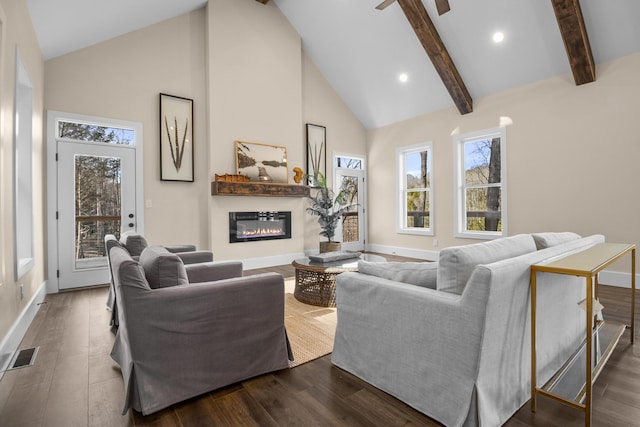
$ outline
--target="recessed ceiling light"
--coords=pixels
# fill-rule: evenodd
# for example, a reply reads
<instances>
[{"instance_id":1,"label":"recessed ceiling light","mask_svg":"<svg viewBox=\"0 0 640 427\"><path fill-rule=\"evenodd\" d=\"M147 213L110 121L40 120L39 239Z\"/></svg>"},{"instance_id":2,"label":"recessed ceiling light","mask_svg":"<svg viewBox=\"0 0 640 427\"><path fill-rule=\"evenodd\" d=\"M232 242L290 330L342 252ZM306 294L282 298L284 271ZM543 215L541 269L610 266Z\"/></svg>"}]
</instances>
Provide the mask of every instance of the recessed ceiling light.
<instances>
[{"instance_id":1,"label":"recessed ceiling light","mask_svg":"<svg viewBox=\"0 0 640 427\"><path fill-rule=\"evenodd\" d=\"M503 41L504 39L504 33L499 31L498 31L493 34L492 38L495 43L499 43Z\"/></svg>"},{"instance_id":2,"label":"recessed ceiling light","mask_svg":"<svg viewBox=\"0 0 640 427\"><path fill-rule=\"evenodd\" d=\"M408 81L408 75L405 73L401 73L400 75L399 73L398 79L400 82L405 83Z\"/></svg>"}]
</instances>

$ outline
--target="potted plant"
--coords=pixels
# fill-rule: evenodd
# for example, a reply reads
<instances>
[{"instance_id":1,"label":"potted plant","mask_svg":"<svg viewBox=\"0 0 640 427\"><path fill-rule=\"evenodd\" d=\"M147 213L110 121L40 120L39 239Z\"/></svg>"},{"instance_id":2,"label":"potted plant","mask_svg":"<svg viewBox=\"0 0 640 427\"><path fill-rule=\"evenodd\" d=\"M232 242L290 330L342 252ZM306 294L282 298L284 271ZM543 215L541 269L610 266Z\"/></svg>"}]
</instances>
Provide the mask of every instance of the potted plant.
<instances>
[{"instance_id":1,"label":"potted plant","mask_svg":"<svg viewBox=\"0 0 640 427\"><path fill-rule=\"evenodd\" d=\"M318 172L315 176L311 176L310 179L316 191L315 195L309 196L310 205L305 211L314 216L318 216L318 222L321 228L320 235L327 238L327 242L320 242L320 253L340 250L341 246L340 242L336 242L334 239L338 222L345 212L347 212L350 206L350 190L344 185L337 194L331 189L327 187L326 177L323 174Z\"/></svg>"}]
</instances>

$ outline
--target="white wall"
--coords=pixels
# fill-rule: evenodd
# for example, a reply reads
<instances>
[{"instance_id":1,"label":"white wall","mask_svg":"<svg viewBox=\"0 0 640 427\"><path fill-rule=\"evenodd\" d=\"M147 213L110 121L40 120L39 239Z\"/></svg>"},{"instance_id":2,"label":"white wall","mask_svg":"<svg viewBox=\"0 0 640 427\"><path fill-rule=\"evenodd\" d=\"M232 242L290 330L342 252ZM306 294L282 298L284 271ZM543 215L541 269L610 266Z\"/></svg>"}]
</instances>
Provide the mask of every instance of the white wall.
<instances>
[{"instance_id":1,"label":"white wall","mask_svg":"<svg viewBox=\"0 0 640 427\"><path fill-rule=\"evenodd\" d=\"M309 122L327 127L328 160L334 150L365 155L366 139L364 129L302 50L300 37L273 2L263 5L255 1L210 0L208 10L210 137L211 151L210 155L211 174L235 173L234 140L238 140L286 146L289 165L289 183L293 184L292 167L306 168L306 144L305 123ZM299 256L306 248L317 248L320 238L314 220L304 212L307 201L301 198L216 196L211 198L211 244L217 259L226 259ZM244 210L292 210L292 240L228 244L228 212Z\"/></svg>"},{"instance_id":2,"label":"white wall","mask_svg":"<svg viewBox=\"0 0 640 427\"><path fill-rule=\"evenodd\" d=\"M144 199L152 201L153 208L145 208L145 235L151 243L196 243L199 247L213 249L216 259L250 259L272 257L272 262L301 254L306 246L305 229L312 226L310 246L316 247L319 240L315 223L304 211L306 201L301 198L277 197L212 197L209 186L214 174L235 173L234 140L238 140L286 146L289 164L289 182L293 183L292 167L306 168L305 122L328 126L328 157L333 149L365 155L366 137L362 126L303 52L299 35L273 3L264 5L252 0L211 0L205 8L45 62L45 109L142 122L144 129ZM158 96L159 92L194 99L195 153L195 183L164 182L159 179L159 151ZM228 244L228 211L287 210L293 212L292 240Z\"/></svg>"},{"instance_id":3,"label":"white wall","mask_svg":"<svg viewBox=\"0 0 640 427\"><path fill-rule=\"evenodd\" d=\"M303 53L303 112L304 122L325 126L327 142L327 179L332 186L332 161L334 154L338 153L366 157L366 132L364 127L342 100L307 54ZM317 218L305 214L305 251L318 250L318 242L326 238L319 236L320 229L317 223Z\"/></svg>"},{"instance_id":4,"label":"white wall","mask_svg":"<svg viewBox=\"0 0 640 427\"><path fill-rule=\"evenodd\" d=\"M26 5L26 1L22 0L16 1L0 0L0 101L0 306L0 344L16 324L34 296L43 289L46 259L44 251L44 161L45 157L42 137L43 123L43 104L44 66L41 53ZM33 88L33 109L32 148L34 231L34 242L35 266L17 282L14 279L14 206L13 201L14 169L13 165L14 149L14 113L16 54L17 49L29 75ZM0 370L6 357L5 353L0 353ZM20 286L23 286L24 298L20 298ZM0 345L0 352L4 352L7 348Z\"/></svg>"},{"instance_id":5,"label":"white wall","mask_svg":"<svg viewBox=\"0 0 640 427\"><path fill-rule=\"evenodd\" d=\"M507 129L508 234L544 231L573 231L583 235L603 233L608 241L640 244L640 228L638 224L640 200L637 196L638 171L637 164L640 157L640 111L637 101L640 97L640 53L597 65L597 81L576 87L570 74L560 76L475 100L473 113L462 116L453 108L436 112L374 130L368 134L369 171L369 203L370 241L375 244L429 250L474 242L453 237L453 153L452 132L465 133L499 126L501 116L508 117L514 122ZM433 141L433 162L435 202L435 235L431 237L400 235L395 232L395 147L424 141ZM433 246L434 238L439 240L439 248ZM619 268L625 269L628 262L624 260Z\"/></svg>"},{"instance_id":6,"label":"white wall","mask_svg":"<svg viewBox=\"0 0 640 427\"><path fill-rule=\"evenodd\" d=\"M168 244L191 243L203 248L207 247L209 177L208 158L206 71L206 19L205 8L178 17L48 61L45 65L45 109L138 122L143 123L144 145L144 198L151 201L153 207L145 209L145 234L150 244ZM194 129L195 183L160 181L159 157L159 93L194 99Z\"/></svg>"}]
</instances>

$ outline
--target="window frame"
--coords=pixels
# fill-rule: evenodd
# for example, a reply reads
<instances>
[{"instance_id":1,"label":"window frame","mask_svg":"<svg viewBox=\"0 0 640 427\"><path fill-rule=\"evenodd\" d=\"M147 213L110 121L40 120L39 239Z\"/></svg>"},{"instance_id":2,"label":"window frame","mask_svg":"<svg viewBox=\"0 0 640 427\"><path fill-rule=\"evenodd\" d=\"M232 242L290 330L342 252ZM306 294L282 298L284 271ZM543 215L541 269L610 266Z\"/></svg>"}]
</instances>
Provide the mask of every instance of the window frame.
<instances>
[{"instance_id":1,"label":"window frame","mask_svg":"<svg viewBox=\"0 0 640 427\"><path fill-rule=\"evenodd\" d=\"M397 191L396 224L396 232L399 234L404 234L430 236L434 235L435 222L434 213L434 200L433 145L432 141L427 141L396 148L396 187ZM429 228L407 227L406 195L408 192L406 178L406 155L410 153L417 153L423 151L428 151L427 162L428 178L429 186L424 188L428 194L429 200Z\"/></svg>"},{"instance_id":2,"label":"window frame","mask_svg":"<svg viewBox=\"0 0 640 427\"><path fill-rule=\"evenodd\" d=\"M508 235L507 206L507 186L506 127L497 127L480 131L457 135L453 136L454 152L454 237L489 240L500 238ZM500 137L500 155L501 163L500 167L501 213L502 231L471 231L466 229L466 186L464 147L466 143L487 139L491 139L496 137Z\"/></svg>"}]
</instances>

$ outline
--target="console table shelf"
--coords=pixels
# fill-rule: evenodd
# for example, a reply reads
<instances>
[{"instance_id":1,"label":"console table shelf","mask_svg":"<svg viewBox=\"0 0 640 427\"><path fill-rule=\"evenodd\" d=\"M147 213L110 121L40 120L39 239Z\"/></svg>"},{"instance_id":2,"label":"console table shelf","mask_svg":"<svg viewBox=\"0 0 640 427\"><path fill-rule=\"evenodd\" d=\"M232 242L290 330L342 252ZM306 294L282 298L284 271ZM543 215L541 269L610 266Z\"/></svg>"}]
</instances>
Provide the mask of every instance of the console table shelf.
<instances>
[{"instance_id":1,"label":"console table shelf","mask_svg":"<svg viewBox=\"0 0 640 427\"><path fill-rule=\"evenodd\" d=\"M602 243L580 252L575 253L548 263L531 265L531 388L531 411L536 412L536 394L542 394L585 412L585 426L591 426L592 387L626 328L630 328L630 342L634 344L635 328L635 259L636 245L630 244ZM538 389L536 378L536 276L537 272L544 272L584 277L586 281L586 302L585 306L586 320L586 336L582 345L576 352L544 387ZM598 273L627 254L631 256L631 313L629 325L621 325L596 319L593 307L598 295Z\"/></svg>"},{"instance_id":2,"label":"console table shelf","mask_svg":"<svg viewBox=\"0 0 640 427\"><path fill-rule=\"evenodd\" d=\"M297 185L269 183L246 182L211 181L211 195L238 196L268 196L291 197L308 197L310 194L310 188L305 185Z\"/></svg>"}]
</instances>

